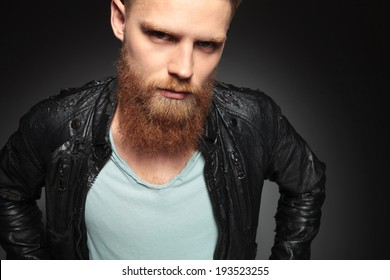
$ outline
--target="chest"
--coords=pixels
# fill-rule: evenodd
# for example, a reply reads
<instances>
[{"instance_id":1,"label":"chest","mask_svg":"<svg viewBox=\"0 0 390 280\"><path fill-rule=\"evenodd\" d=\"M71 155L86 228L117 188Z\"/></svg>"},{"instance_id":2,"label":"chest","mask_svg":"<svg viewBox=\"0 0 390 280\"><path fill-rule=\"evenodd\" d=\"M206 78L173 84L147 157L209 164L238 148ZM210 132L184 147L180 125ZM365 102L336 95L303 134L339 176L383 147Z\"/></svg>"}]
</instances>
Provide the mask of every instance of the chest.
<instances>
[{"instance_id":1,"label":"chest","mask_svg":"<svg viewBox=\"0 0 390 280\"><path fill-rule=\"evenodd\" d=\"M195 158L191 158L190 162L179 175L169 182L163 185L153 185L142 180L125 164L114 159L109 161L102 170L88 193L85 213L88 236L88 245L92 259L212 259L217 239L217 229L208 192L206 186L203 174L204 163L199 153Z\"/></svg>"}]
</instances>

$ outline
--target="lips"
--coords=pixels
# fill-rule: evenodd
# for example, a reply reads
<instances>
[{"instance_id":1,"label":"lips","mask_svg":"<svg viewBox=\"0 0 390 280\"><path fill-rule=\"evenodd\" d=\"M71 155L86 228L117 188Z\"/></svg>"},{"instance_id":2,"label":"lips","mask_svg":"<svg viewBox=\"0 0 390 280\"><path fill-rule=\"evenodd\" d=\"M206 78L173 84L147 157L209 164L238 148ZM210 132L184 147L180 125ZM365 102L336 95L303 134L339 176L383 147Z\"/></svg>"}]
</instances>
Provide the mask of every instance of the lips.
<instances>
[{"instance_id":1,"label":"lips","mask_svg":"<svg viewBox=\"0 0 390 280\"><path fill-rule=\"evenodd\" d=\"M158 90L161 95L167 98L179 100L185 99L190 93L188 92L184 92L176 91L169 89L165 89L159 88Z\"/></svg>"}]
</instances>

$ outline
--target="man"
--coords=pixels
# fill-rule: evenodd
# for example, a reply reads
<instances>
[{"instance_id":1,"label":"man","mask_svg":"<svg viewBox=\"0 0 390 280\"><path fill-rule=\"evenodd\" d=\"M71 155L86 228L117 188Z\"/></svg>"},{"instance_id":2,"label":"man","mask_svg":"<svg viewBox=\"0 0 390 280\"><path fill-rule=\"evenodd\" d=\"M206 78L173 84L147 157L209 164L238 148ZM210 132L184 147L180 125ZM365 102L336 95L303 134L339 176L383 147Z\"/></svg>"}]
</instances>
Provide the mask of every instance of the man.
<instances>
[{"instance_id":1,"label":"man","mask_svg":"<svg viewBox=\"0 0 390 280\"><path fill-rule=\"evenodd\" d=\"M21 121L20 127L0 152L0 235L2 245L10 259L255 259L257 249L256 236L263 180L269 179L278 183L281 192L276 217L276 234L271 259L306 259L310 257L310 245L319 228L322 204L324 199L325 168L281 113L279 107L262 92L242 89L215 81L215 72L225 44L227 31L234 13L239 4L239 0L128 0L123 3L119 0L111 0L111 23L115 36L124 43L117 65L117 77L91 82L80 88L70 89L35 106ZM46 196L46 229L44 229L36 202L44 185Z\"/></svg>"}]
</instances>

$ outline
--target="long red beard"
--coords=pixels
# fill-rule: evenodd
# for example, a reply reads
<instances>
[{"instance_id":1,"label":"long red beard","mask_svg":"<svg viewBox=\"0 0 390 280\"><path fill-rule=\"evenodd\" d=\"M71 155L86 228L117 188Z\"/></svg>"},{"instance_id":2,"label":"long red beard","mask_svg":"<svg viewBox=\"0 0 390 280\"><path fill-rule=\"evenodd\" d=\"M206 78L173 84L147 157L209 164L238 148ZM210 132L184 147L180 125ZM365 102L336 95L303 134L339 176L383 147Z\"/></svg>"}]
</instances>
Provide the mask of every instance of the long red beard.
<instances>
[{"instance_id":1,"label":"long red beard","mask_svg":"<svg viewBox=\"0 0 390 280\"><path fill-rule=\"evenodd\" d=\"M122 144L143 153L151 155L158 153L165 153L172 154L185 153L191 150L197 149L200 138L203 134L205 121L210 108L212 97L212 90L214 86L215 78L214 72L204 84L200 87L195 87L188 81L179 80L172 77L165 81L155 81L147 85L142 76L131 64L126 54L126 50L124 47L117 62L118 84L117 92L118 106L118 114L120 134L120 140ZM188 96L182 100L169 99L164 97L158 92L158 88L169 89L178 92L189 92Z\"/></svg>"}]
</instances>

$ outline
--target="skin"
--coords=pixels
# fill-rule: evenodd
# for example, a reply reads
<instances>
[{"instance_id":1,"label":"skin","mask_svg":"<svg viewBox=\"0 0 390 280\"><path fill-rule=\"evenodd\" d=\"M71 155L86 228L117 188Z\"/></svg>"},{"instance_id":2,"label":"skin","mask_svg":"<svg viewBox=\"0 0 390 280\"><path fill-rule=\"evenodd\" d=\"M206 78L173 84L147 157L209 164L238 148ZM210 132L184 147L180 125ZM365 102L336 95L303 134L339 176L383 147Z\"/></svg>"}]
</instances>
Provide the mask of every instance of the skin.
<instances>
[{"instance_id":1,"label":"skin","mask_svg":"<svg viewBox=\"0 0 390 280\"><path fill-rule=\"evenodd\" d=\"M229 0L135 0L131 5L130 10L126 11L124 5L118 0L113 0L111 4L111 23L114 34L120 40L127 45L129 58L134 66L142 73L147 83L157 80L165 80L171 77L180 80L189 82L196 87L203 84L215 70L221 58L231 17L231 5ZM161 154L151 157L134 151L125 145L119 143L118 119L116 111L113 119L112 126L114 141L119 153L124 159L142 179L155 184L162 184L168 182L180 172L194 151L190 150L182 155L171 155ZM168 98L180 100L185 99L188 93L184 92L177 92L171 89L158 89L156 93Z\"/></svg>"}]
</instances>

